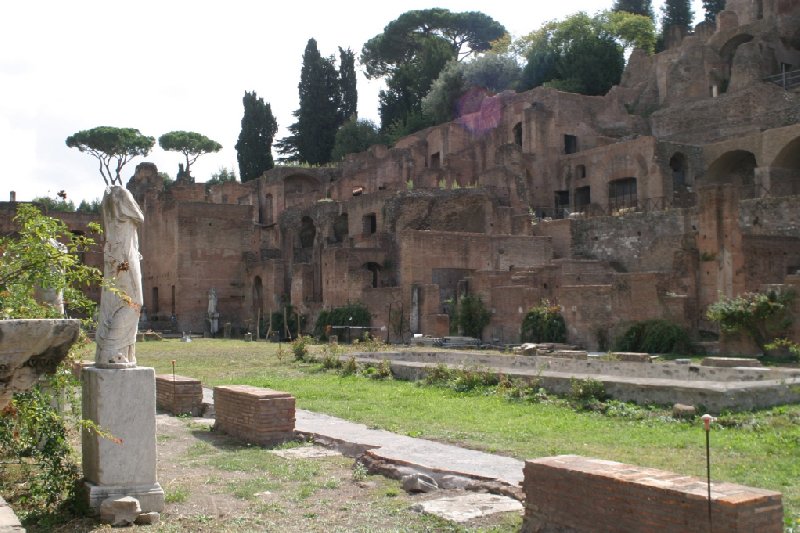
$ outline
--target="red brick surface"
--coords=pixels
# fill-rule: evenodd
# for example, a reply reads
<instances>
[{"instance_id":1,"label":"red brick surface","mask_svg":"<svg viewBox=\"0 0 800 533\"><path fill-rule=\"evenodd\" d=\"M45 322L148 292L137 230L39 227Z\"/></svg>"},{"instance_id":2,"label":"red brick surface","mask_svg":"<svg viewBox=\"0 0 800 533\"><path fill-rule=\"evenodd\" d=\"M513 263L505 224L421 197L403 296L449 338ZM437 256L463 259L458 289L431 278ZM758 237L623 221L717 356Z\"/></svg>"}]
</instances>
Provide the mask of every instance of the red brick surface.
<instances>
[{"instance_id":1,"label":"red brick surface","mask_svg":"<svg viewBox=\"0 0 800 533\"><path fill-rule=\"evenodd\" d=\"M187 414L194 416L199 416L202 410L202 385L199 380L182 376L169 374L156 375L156 392L157 408L176 415Z\"/></svg>"},{"instance_id":2,"label":"red brick surface","mask_svg":"<svg viewBox=\"0 0 800 533\"><path fill-rule=\"evenodd\" d=\"M253 444L265 445L293 438L295 423L295 399L289 393L244 385L232 385L214 387L214 396L216 415L216 428L232 436Z\"/></svg>"},{"instance_id":3,"label":"red brick surface","mask_svg":"<svg viewBox=\"0 0 800 533\"><path fill-rule=\"evenodd\" d=\"M713 482L712 487L712 529L709 528L707 490L706 480L655 469L571 455L526 461L523 486L526 497L526 504L523 533L563 532L580 533L643 532L669 532L782 533L783 515L781 493L727 483Z\"/></svg>"}]
</instances>

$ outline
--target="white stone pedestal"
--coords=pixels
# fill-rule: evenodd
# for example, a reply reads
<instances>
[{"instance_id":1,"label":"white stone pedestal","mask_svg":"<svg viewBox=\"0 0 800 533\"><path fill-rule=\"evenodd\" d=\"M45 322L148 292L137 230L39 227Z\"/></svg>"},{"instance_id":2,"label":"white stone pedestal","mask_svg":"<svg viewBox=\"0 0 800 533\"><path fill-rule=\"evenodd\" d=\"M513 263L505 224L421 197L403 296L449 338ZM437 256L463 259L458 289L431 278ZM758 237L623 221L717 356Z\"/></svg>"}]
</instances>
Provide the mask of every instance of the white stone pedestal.
<instances>
[{"instance_id":1,"label":"white stone pedestal","mask_svg":"<svg viewBox=\"0 0 800 533\"><path fill-rule=\"evenodd\" d=\"M97 510L105 498L130 496L139 500L143 512L162 512L164 505L164 492L157 480L156 473L157 458L155 413L156 409L155 374L153 368L137 367L122 369L85 368L82 375L83 387L82 402L84 419L93 421L120 443L84 430L82 437L82 452L85 487L90 507Z\"/></svg>"}]
</instances>

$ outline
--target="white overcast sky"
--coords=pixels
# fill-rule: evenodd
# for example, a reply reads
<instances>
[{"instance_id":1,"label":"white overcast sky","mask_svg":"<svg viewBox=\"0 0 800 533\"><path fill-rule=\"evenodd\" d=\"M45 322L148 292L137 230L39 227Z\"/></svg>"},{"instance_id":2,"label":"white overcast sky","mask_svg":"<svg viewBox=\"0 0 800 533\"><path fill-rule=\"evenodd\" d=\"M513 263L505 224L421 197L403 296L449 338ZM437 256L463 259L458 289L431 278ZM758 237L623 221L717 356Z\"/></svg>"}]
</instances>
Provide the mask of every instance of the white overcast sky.
<instances>
[{"instance_id":1,"label":"white overcast sky","mask_svg":"<svg viewBox=\"0 0 800 533\"><path fill-rule=\"evenodd\" d=\"M308 38L315 37L322 55L338 54L338 45L359 53L364 42L382 31L384 26L407 10L441 7L456 11L482 11L501 23L516 37L534 30L544 22L579 11L592 13L609 8L613 0L583 0L510 2L462 1L307 1L263 2L236 0L138 0L134 3L115 0L23 0L4 3L0 32L0 200L7 200L12 189L21 201L40 196L52 196L63 188L74 202L102 197L104 186L94 158L64 145L65 138L76 131L103 125L135 128L155 138L171 130L198 131L224 145L220 153L203 155L191 169L197 181L204 181L222 165L238 171L234 146L239 133L244 92L254 90L270 104L279 124L278 138L285 135L299 101L297 92L302 56ZM137 158L123 170L123 184L132 174L136 164L147 159L174 177L182 155L156 147L146 159ZM369 82L359 73L359 117L378 121L378 82ZM701 0L693 0L696 22L703 18ZM654 0L657 12L663 2Z\"/></svg>"}]
</instances>

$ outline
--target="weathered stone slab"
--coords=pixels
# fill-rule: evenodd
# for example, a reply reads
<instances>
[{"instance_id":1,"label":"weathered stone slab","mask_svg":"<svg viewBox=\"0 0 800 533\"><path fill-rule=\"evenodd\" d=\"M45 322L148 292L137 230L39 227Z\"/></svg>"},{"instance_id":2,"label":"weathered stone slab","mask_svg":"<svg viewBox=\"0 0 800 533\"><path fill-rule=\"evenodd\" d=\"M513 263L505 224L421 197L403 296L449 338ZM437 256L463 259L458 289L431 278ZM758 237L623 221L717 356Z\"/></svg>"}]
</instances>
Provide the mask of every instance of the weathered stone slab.
<instances>
[{"instance_id":1,"label":"weathered stone slab","mask_svg":"<svg viewBox=\"0 0 800 533\"><path fill-rule=\"evenodd\" d=\"M141 513L141 507L139 502L136 498L130 497L123 497L119 498L109 498L103 501L100 506L100 521L111 525L114 527L128 526L133 524Z\"/></svg>"},{"instance_id":2,"label":"weathered stone slab","mask_svg":"<svg viewBox=\"0 0 800 533\"><path fill-rule=\"evenodd\" d=\"M463 523L478 518L502 512L519 512L523 511L523 505L517 500L506 496L484 493L471 493L461 496L441 498L418 503L412 506L412 510L434 515L454 522Z\"/></svg>"},{"instance_id":3,"label":"weathered stone slab","mask_svg":"<svg viewBox=\"0 0 800 533\"><path fill-rule=\"evenodd\" d=\"M631 362L652 363L652 358L649 353L627 352L611 352L611 356L616 359L620 361L627 362Z\"/></svg>"},{"instance_id":4,"label":"weathered stone slab","mask_svg":"<svg viewBox=\"0 0 800 533\"><path fill-rule=\"evenodd\" d=\"M414 473L402 477L401 481L403 489L407 492L414 493L425 493L435 491L439 489L437 482L431 477L427 475L419 473Z\"/></svg>"},{"instance_id":5,"label":"weathered stone slab","mask_svg":"<svg viewBox=\"0 0 800 533\"><path fill-rule=\"evenodd\" d=\"M721 367L725 368L736 367L761 367L763 366L759 360L750 358L739 358L717 357L706 357L701 362L701 366L714 367Z\"/></svg>"}]
</instances>

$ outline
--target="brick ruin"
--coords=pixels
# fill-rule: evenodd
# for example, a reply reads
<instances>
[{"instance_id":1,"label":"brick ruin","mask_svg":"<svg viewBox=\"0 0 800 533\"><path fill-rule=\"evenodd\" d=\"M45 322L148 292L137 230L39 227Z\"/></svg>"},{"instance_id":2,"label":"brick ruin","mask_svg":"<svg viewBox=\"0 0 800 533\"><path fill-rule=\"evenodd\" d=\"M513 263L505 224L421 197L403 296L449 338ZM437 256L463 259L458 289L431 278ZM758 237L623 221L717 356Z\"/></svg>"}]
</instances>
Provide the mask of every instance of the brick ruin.
<instances>
[{"instance_id":1,"label":"brick ruin","mask_svg":"<svg viewBox=\"0 0 800 533\"><path fill-rule=\"evenodd\" d=\"M401 317L405 332L440 336L449 333L448 303L464 292L479 295L493 315L483 339L516 343L524 313L544 297L562 305L570 341L590 349L602 348L633 321L662 317L684 325L694 332L715 330L703 316L708 305L719 298L776 285L800 286L800 75L800 6L792 0L731 0L714 25L700 23L691 34L670 33L667 50L653 56L634 50L619 86L600 98L541 88L522 93L506 92L484 98L478 111L402 139L392 148L377 145L330 168L275 167L256 180L212 186L179 182L166 190L154 164L141 163L127 185L146 214L141 239L146 307L151 328L199 332L207 330L208 290L216 289L220 324L230 323L235 331L253 331L256 321L290 303L313 324L320 310L359 301L369 308L377 327ZM794 324L793 338L800 341L800 324Z\"/></svg>"}]
</instances>

